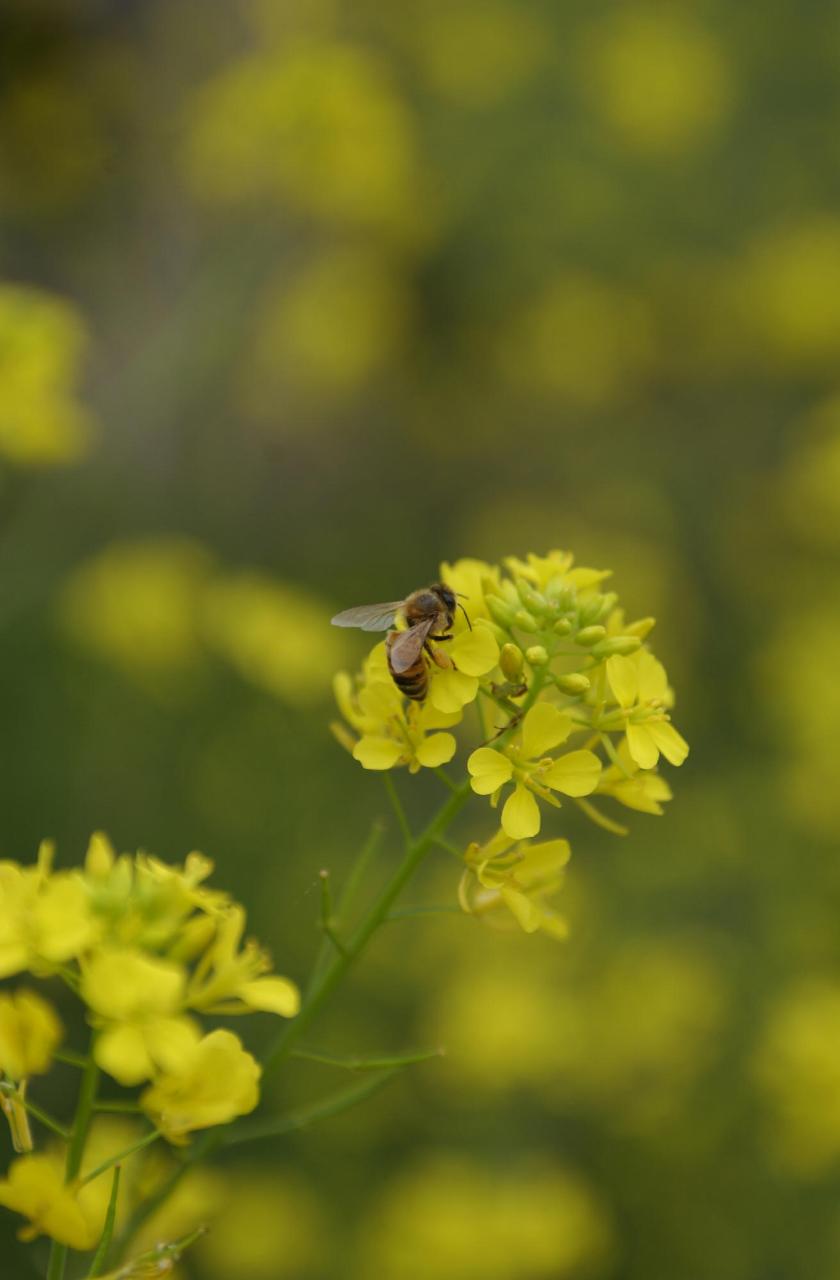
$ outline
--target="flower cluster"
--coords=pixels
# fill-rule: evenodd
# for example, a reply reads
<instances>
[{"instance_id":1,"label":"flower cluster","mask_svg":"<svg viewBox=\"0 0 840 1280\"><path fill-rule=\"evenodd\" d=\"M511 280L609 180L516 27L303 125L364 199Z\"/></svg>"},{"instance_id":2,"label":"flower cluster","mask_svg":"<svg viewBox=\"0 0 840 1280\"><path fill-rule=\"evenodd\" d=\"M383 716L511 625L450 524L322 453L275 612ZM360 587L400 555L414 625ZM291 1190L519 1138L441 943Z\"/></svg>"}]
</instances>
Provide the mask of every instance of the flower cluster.
<instances>
[{"instance_id":1,"label":"flower cluster","mask_svg":"<svg viewBox=\"0 0 840 1280\"><path fill-rule=\"evenodd\" d=\"M688 746L670 720L673 696L664 668L647 645L653 618L627 622L614 592L602 590L610 571L576 567L570 554L554 550L544 556L508 557L498 566L469 558L441 566L441 580L461 596L468 619L458 614L446 650L447 664L428 663L428 691L423 702L407 702L391 678L384 644L376 645L355 681L344 671L335 677L335 695L345 723L332 726L337 738L367 770L384 770L405 765L412 771L443 766L455 757L459 744L452 730L461 725L470 750L466 762L472 791L501 806L499 832L483 845L472 843L467 850L460 899L466 910L489 919L500 905L528 932L540 929L562 937L565 923L545 902L560 886L569 851L564 839L527 844L541 832L545 810L559 808L566 796L595 822L617 833L625 830L595 804L593 796L648 814L659 814L672 792L657 770L661 756L674 766L684 763ZM470 722L464 716L472 704L478 712Z\"/></svg>"},{"instance_id":2,"label":"flower cluster","mask_svg":"<svg viewBox=\"0 0 840 1280\"><path fill-rule=\"evenodd\" d=\"M104 834L92 836L82 870L55 871L52 846L43 844L34 867L0 861L0 978L28 972L35 979L60 979L82 1000L92 1032L89 1058L67 1051L63 1057L93 1073L104 1072L121 1086L141 1089L135 1105L154 1124L152 1133L182 1145L193 1131L225 1123L254 1109L259 1099L260 1065L231 1030L202 1027L200 1016L265 1011L291 1018L299 1009L299 994L292 981L272 974L270 956L253 940L243 940L246 913L225 893L206 886L213 864L199 853L190 853L182 866L172 866L142 852L117 856ZM47 1000L27 986L0 994L0 1102L19 1156L0 1185L0 1202L30 1219L23 1238L42 1232L75 1249L91 1249L103 1226L86 1214L73 1178L52 1149L35 1154L30 1115L48 1124L50 1118L26 1096L29 1078L48 1072L64 1033L59 1017Z\"/></svg>"}]
</instances>

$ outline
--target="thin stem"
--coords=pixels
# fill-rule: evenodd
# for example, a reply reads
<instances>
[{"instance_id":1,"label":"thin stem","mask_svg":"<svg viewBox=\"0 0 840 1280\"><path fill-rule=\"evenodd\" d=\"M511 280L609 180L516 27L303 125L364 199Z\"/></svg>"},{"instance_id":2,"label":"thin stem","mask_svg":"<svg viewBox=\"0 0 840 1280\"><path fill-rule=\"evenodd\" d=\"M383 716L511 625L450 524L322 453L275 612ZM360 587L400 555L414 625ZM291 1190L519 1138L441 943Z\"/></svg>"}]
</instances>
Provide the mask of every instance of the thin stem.
<instances>
[{"instance_id":1,"label":"thin stem","mask_svg":"<svg viewBox=\"0 0 840 1280\"><path fill-rule=\"evenodd\" d=\"M233 1127L223 1139L224 1146L232 1146L266 1137L275 1137L304 1128L318 1121L332 1117L352 1107L376 1093L395 1075L400 1068L394 1067L381 1072L363 1083L343 1088L310 1105L303 1106L280 1115Z\"/></svg>"},{"instance_id":2,"label":"thin stem","mask_svg":"<svg viewBox=\"0 0 840 1280\"><path fill-rule=\"evenodd\" d=\"M403 837L406 850L413 844L413 838L406 814L389 770L384 772L385 787Z\"/></svg>"},{"instance_id":3,"label":"thin stem","mask_svg":"<svg viewBox=\"0 0 840 1280\"><path fill-rule=\"evenodd\" d=\"M441 1056L444 1051L440 1048L396 1055L361 1056L343 1056L319 1051L303 1049L293 1050L289 1056L321 1064L339 1067L353 1071L381 1070L417 1064Z\"/></svg>"},{"instance_id":4,"label":"thin stem","mask_svg":"<svg viewBox=\"0 0 840 1280\"><path fill-rule=\"evenodd\" d=\"M90 1055L85 1065L81 1080L75 1116L67 1153L65 1169L65 1182L70 1184L78 1175L83 1157L97 1090L99 1072L93 1057L93 1040ZM48 1265L47 1280L63 1280L69 1246L53 1241Z\"/></svg>"},{"instance_id":5,"label":"thin stem","mask_svg":"<svg viewBox=\"0 0 840 1280\"><path fill-rule=\"evenodd\" d=\"M321 911L320 924L322 931L339 953L344 954L345 950L344 945L336 933L330 888L329 871L323 868L319 873L321 888Z\"/></svg>"},{"instance_id":6,"label":"thin stem","mask_svg":"<svg viewBox=\"0 0 840 1280\"><path fill-rule=\"evenodd\" d=\"M30 1100L18 1089L7 1086L4 1081L0 1086L0 1094L19 1103L26 1111L65 1142L69 1142L72 1136L72 1132L53 1118L48 1112Z\"/></svg>"},{"instance_id":7,"label":"thin stem","mask_svg":"<svg viewBox=\"0 0 840 1280\"><path fill-rule=\"evenodd\" d=\"M76 1067L84 1069L88 1064L88 1060L86 1056L69 1049L60 1049L53 1052L53 1056L56 1061Z\"/></svg>"},{"instance_id":8,"label":"thin stem","mask_svg":"<svg viewBox=\"0 0 840 1280\"><path fill-rule=\"evenodd\" d=\"M105 1266L114 1230L121 1171L121 1166L117 1164L114 1170L109 1201L103 1228L103 1232L88 1273L88 1280L92 1280L100 1274Z\"/></svg>"},{"instance_id":9,"label":"thin stem","mask_svg":"<svg viewBox=\"0 0 840 1280\"><path fill-rule=\"evenodd\" d=\"M621 760L615 747L611 740L606 733L600 732L598 737L611 761L625 778L630 779L632 775Z\"/></svg>"},{"instance_id":10,"label":"thin stem","mask_svg":"<svg viewBox=\"0 0 840 1280\"><path fill-rule=\"evenodd\" d=\"M384 831L384 824L378 819L373 825L369 836L356 857L338 899L337 909L339 922L343 920L354 900L366 872L379 847ZM333 944L325 936L318 950L305 992L305 1000L328 966L333 954Z\"/></svg>"},{"instance_id":11,"label":"thin stem","mask_svg":"<svg viewBox=\"0 0 840 1280\"><path fill-rule=\"evenodd\" d=\"M628 835L628 828L614 821L603 814L590 802L584 798L574 797L574 802L594 823L612 834L623 836Z\"/></svg>"},{"instance_id":12,"label":"thin stem","mask_svg":"<svg viewBox=\"0 0 840 1280\"><path fill-rule=\"evenodd\" d=\"M150 1145L162 1135L155 1129L130 1145L103 1161L81 1179L78 1185L82 1187L94 1180L109 1169L120 1163L135 1153Z\"/></svg>"},{"instance_id":13,"label":"thin stem","mask_svg":"<svg viewBox=\"0 0 840 1280\"><path fill-rule=\"evenodd\" d=\"M266 1067L273 1066L287 1056L303 1033L329 999L351 965L364 949L374 933L386 918L394 902L438 837L448 826L463 806L470 793L469 782L465 781L450 796L423 832L407 849L405 855L376 901L371 907L345 945L345 953L334 957L331 963L313 985L297 1017L287 1025L270 1046L263 1060Z\"/></svg>"},{"instance_id":14,"label":"thin stem","mask_svg":"<svg viewBox=\"0 0 840 1280\"><path fill-rule=\"evenodd\" d=\"M462 852L458 850L454 844L442 837L437 837L434 842L435 846L439 848L455 858L461 863L463 862Z\"/></svg>"},{"instance_id":15,"label":"thin stem","mask_svg":"<svg viewBox=\"0 0 840 1280\"><path fill-rule=\"evenodd\" d=\"M95 1102L94 1109L96 1113L116 1113L120 1114L124 1113L137 1114L142 1110L140 1106L136 1101L126 1100L104 1100Z\"/></svg>"},{"instance_id":16,"label":"thin stem","mask_svg":"<svg viewBox=\"0 0 840 1280\"><path fill-rule=\"evenodd\" d=\"M432 770L437 778L438 777L449 790L453 792L457 791L457 785L446 773L442 767L437 767Z\"/></svg>"}]
</instances>

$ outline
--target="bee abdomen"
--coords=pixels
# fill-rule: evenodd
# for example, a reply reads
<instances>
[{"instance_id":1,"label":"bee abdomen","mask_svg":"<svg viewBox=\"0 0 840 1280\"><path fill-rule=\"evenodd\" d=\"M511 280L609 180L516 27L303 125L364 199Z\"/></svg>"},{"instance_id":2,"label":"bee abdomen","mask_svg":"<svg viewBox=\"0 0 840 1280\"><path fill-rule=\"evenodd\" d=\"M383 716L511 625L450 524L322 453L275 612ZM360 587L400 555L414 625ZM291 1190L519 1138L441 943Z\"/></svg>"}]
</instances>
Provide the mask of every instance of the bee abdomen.
<instances>
[{"instance_id":1,"label":"bee abdomen","mask_svg":"<svg viewBox=\"0 0 840 1280\"><path fill-rule=\"evenodd\" d=\"M397 673L392 670L391 674L397 686L404 695L411 700L418 701L424 700L428 689L428 673L422 658L416 666L404 672Z\"/></svg>"}]
</instances>

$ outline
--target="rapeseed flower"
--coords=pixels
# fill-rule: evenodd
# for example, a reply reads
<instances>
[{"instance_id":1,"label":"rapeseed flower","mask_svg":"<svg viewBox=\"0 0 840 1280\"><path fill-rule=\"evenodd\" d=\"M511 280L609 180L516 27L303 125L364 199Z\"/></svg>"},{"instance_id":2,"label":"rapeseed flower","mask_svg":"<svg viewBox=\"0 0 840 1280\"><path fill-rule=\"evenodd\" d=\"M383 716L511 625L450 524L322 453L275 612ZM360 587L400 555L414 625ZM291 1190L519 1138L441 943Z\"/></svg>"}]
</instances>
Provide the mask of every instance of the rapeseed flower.
<instances>
[{"instance_id":1,"label":"rapeseed flower","mask_svg":"<svg viewBox=\"0 0 840 1280\"><path fill-rule=\"evenodd\" d=\"M266 975L272 964L268 953L250 938L240 950L246 919L244 909L232 905L220 919L214 941L207 948L197 965L186 994L186 1002L191 1008L205 1012L231 1014L262 1010L290 1018L299 1011L300 999L297 987L286 978Z\"/></svg>"},{"instance_id":2,"label":"rapeseed flower","mask_svg":"<svg viewBox=\"0 0 840 1280\"><path fill-rule=\"evenodd\" d=\"M29 1219L29 1223L18 1231L20 1240L31 1241L42 1233L74 1249L82 1251L89 1250L97 1243L101 1230L101 1221L95 1221L86 1214L72 1185L65 1184L63 1164L57 1156L43 1154L26 1154L12 1162L7 1179L0 1181L0 1203Z\"/></svg>"},{"instance_id":3,"label":"rapeseed flower","mask_svg":"<svg viewBox=\"0 0 840 1280\"><path fill-rule=\"evenodd\" d=\"M184 1144L192 1131L225 1123L254 1109L259 1099L260 1066L233 1032L217 1029L197 1041L173 1061L169 1069L159 1074L141 1096L140 1103L159 1131L174 1144Z\"/></svg>"},{"instance_id":4,"label":"rapeseed flower","mask_svg":"<svg viewBox=\"0 0 840 1280\"><path fill-rule=\"evenodd\" d=\"M556 839L533 845L516 841L501 830L482 847L473 841L465 855L466 868L460 885L459 898L464 911L504 928L506 920L518 924L527 934L541 930L558 939L567 937L566 921L548 905L547 900L562 887L565 868L571 853L568 840Z\"/></svg>"},{"instance_id":5,"label":"rapeseed flower","mask_svg":"<svg viewBox=\"0 0 840 1280\"><path fill-rule=\"evenodd\" d=\"M627 747L632 760L642 769L652 769L657 763L661 752L673 765L682 765L688 754L688 745L671 723L666 709L674 703L664 668L649 652L641 650L629 657L615 655L607 658L606 671L610 688L623 713L619 718L625 728Z\"/></svg>"}]
</instances>

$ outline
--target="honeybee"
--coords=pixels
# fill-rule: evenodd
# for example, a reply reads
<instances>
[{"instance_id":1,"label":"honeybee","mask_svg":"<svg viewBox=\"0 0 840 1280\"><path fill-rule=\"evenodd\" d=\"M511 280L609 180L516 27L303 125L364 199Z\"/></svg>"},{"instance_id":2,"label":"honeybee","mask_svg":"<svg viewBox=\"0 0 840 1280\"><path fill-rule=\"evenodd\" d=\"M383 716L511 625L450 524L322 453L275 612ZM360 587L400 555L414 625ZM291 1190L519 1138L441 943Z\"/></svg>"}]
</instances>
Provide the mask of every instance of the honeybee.
<instances>
[{"instance_id":1,"label":"honeybee","mask_svg":"<svg viewBox=\"0 0 840 1280\"><path fill-rule=\"evenodd\" d=\"M419 702L424 700L428 691L429 674L425 653L441 668L452 667L451 660L433 648L429 641L444 642L452 639L451 630L456 609L460 607L471 629L471 624L465 609L457 600L458 594L445 584L436 583L413 592L403 600L358 607L341 612L331 619L333 625L359 628L365 631L389 631L385 641L389 672L400 691L409 699ZM390 630L400 613L406 622L406 630Z\"/></svg>"}]
</instances>

